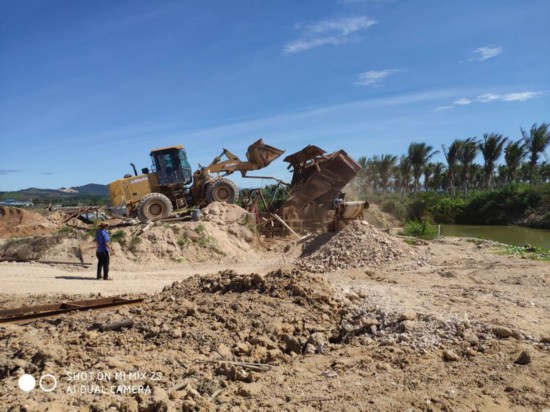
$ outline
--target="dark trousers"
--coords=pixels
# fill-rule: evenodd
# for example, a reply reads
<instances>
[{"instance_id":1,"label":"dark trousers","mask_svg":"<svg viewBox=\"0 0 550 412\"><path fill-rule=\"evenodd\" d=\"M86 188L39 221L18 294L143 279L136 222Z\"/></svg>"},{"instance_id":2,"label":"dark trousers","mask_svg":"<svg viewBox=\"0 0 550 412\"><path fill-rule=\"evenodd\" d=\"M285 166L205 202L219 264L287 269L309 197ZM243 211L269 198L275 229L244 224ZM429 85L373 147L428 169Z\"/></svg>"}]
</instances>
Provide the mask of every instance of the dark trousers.
<instances>
[{"instance_id":1,"label":"dark trousers","mask_svg":"<svg viewBox=\"0 0 550 412\"><path fill-rule=\"evenodd\" d=\"M96 252L96 255L98 259L97 276L98 279L101 279L101 274L103 269L103 277L104 279L108 279L109 266L109 252Z\"/></svg>"}]
</instances>

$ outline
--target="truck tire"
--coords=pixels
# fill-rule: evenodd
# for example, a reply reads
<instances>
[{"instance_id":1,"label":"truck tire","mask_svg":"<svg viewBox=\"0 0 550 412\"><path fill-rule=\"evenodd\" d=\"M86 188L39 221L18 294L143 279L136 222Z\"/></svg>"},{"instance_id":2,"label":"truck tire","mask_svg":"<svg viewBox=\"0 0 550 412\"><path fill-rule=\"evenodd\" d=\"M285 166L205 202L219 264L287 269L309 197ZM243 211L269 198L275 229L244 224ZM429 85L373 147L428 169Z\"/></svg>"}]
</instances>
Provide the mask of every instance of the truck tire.
<instances>
[{"instance_id":1,"label":"truck tire","mask_svg":"<svg viewBox=\"0 0 550 412\"><path fill-rule=\"evenodd\" d=\"M137 210L137 214L140 221L144 223L153 220L170 216L174 210L171 202L168 197L160 193L151 193L144 196L140 201Z\"/></svg>"},{"instance_id":2,"label":"truck tire","mask_svg":"<svg viewBox=\"0 0 550 412\"><path fill-rule=\"evenodd\" d=\"M228 203L236 203L239 198L239 192L237 187L234 182L228 179L224 178L218 178L208 184L206 188L206 199L209 204L216 201L222 202L224 201Z\"/></svg>"}]
</instances>

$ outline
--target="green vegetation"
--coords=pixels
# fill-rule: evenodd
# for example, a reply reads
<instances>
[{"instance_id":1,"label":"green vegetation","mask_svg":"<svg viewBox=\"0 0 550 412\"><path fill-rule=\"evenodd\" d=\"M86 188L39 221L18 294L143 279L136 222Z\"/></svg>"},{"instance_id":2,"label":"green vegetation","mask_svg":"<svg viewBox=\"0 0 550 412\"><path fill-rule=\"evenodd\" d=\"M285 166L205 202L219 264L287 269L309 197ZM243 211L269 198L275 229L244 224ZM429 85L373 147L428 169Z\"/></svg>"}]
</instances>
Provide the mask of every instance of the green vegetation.
<instances>
[{"instance_id":1,"label":"green vegetation","mask_svg":"<svg viewBox=\"0 0 550 412\"><path fill-rule=\"evenodd\" d=\"M130 250L135 251L135 247L141 243L142 241L142 240L139 236L135 235L134 234L131 238L128 246Z\"/></svg>"},{"instance_id":2,"label":"green vegetation","mask_svg":"<svg viewBox=\"0 0 550 412\"><path fill-rule=\"evenodd\" d=\"M205 227L201 224L199 224L194 230L199 236L199 238L197 242L200 246L205 248L212 244L214 240L206 231Z\"/></svg>"},{"instance_id":3,"label":"green vegetation","mask_svg":"<svg viewBox=\"0 0 550 412\"><path fill-rule=\"evenodd\" d=\"M125 241L126 233L122 230L118 230L116 231L110 235L111 242L121 243L121 244L125 243Z\"/></svg>"},{"instance_id":4,"label":"green vegetation","mask_svg":"<svg viewBox=\"0 0 550 412\"><path fill-rule=\"evenodd\" d=\"M70 226L66 225L65 225L61 227L57 230L58 235L59 234L66 234L74 232L74 228Z\"/></svg>"},{"instance_id":5,"label":"green vegetation","mask_svg":"<svg viewBox=\"0 0 550 412\"><path fill-rule=\"evenodd\" d=\"M550 185L539 187L533 186L526 184L513 184L500 189L474 193L468 200L464 207L462 213L457 216L456 222L463 224L476 224L505 225L518 220L531 210L535 210L542 206L542 199L544 191L550 192Z\"/></svg>"},{"instance_id":6,"label":"green vegetation","mask_svg":"<svg viewBox=\"0 0 550 412\"><path fill-rule=\"evenodd\" d=\"M371 200L376 203L380 203L382 210L393 215L402 221L421 221L426 218L438 224L502 225L513 224L527 224L531 226L550 228L550 183L535 185L524 183L514 183L497 189L472 191L466 198L459 196L454 197L445 192L435 192L431 191L415 193L405 195L390 193L382 197L374 195ZM527 219L536 214L536 221L530 223Z\"/></svg>"},{"instance_id":7,"label":"green vegetation","mask_svg":"<svg viewBox=\"0 0 550 412\"><path fill-rule=\"evenodd\" d=\"M550 261L550 249L540 247L536 247L528 245L520 246L507 245L499 250L499 253L505 255L511 255L523 257L529 259L546 261Z\"/></svg>"},{"instance_id":8,"label":"green vegetation","mask_svg":"<svg viewBox=\"0 0 550 412\"><path fill-rule=\"evenodd\" d=\"M183 237L178 239L177 242L178 246L182 249L183 249L188 246L188 245L190 241L186 236Z\"/></svg>"},{"instance_id":9,"label":"green vegetation","mask_svg":"<svg viewBox=\"0 0 550 412\"><path fill-rule=\"evenodd\" d=\"M517 141L497 133L485 133L481 139L474 137L453 140L449 146L441 146L446 163L432 162L431 158L438 152L427 143L411 142L406 154L400 156L384 154L358 158L358 163L363 167L347 188L357 198L365 198L381 205L382 210L393 214L402 221L430 219L437 223L485 224L523 224L531 226L550 228L550 159L545 151L550 145L550 123L534 124L528 132L522 129ZM480 165L475 162L478 157L483 161Z\"/></svg>"},{"instance_id":10,"label":"green vegetation","mask_svg":"<svg viewBox=\"0 0 550 412\"><path fill-rule=\"evenodd\" d=\"M193 231L199 235L197 242L200 247L205 248L213 252L217 253L221 255L225 255L225 253L219 249L214 238L206 232L205 227L200 223Z\"/></svg>"},{"instance_id":11,"label":"green vegetation","mask_svg":"<svg viewBox=\"0 0 550 412\"><path fill-rule=\"evenodd\" d=\"M411 220L406 223L402 233L403 235L418 237L424 239L432 239L437 237L437 228L429 221L430 220L426 218L421 221Z\"/></svg>"}]
</instances>

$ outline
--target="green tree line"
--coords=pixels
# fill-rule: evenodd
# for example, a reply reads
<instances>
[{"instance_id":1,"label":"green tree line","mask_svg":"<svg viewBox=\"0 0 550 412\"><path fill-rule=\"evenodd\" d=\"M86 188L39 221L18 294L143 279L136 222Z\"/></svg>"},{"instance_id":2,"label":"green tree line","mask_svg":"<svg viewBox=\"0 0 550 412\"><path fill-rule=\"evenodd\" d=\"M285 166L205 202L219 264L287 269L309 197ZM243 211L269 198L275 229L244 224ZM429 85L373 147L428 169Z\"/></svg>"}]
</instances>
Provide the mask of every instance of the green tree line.
<instances>
[{"instance_id":1,"label":"green tree line","mask_svg":"<svg viewBox=\"0 0 550 412\"><path fill-rule=\"evenodd\" d=\"M357 160L362 168L350 185L357 197L367 197L377 194L398 193L405 194L426 191L445 192L454 197L460 195L466 198L471 190L501 188L512 183L520 183L537 184L550 182L550 160L545 151L550 144L550 125L548 123L534 124L529 131L520 128L521 136L517 141L498 133L485 133L482 138L474 137L453 140L448 146L443 144L439 150L423 142L411 142L406 153L401 155L387 154L375 155L370 157L362 156ZM443 153L445 163L432 161L434 154ZM475 162L477 156L481 154L482 164Z\"/></svg>"}]
</instances>

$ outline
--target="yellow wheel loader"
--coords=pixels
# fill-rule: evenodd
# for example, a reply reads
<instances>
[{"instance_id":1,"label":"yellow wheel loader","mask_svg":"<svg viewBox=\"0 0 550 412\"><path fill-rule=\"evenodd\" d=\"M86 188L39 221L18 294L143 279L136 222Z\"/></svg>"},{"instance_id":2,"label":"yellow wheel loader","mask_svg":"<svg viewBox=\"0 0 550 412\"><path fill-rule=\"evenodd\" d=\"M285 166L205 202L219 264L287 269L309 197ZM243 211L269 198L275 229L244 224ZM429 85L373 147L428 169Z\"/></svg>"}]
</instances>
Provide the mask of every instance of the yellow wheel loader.
<instances>
[{"instance_id":1,"label":"yellow wheel loader","mask_svg":"<svg viewBox=\"0 0 550 412\"><path fill-rule=\"evenodd\" d=\"M242 177L256 177L245 175L248 171L261 169L267 166L285 152L265 144L259 139L249 147L246 154L247 158L246 162L241 161L238 157L226 149L207 166L200 166L193 174L185 150L181 145L151 150L152 165L151 169L143 168L140 175L132 163L134 175L126 175L122 178L113 182L108 185L111 207L126 207L128 216L137 217L143 222L169 217L176 210L201 206L216 201L223 201L234 204L239 198L239 192L237 186L230 180L224 177L236 171L241 172ZM222 160L222 156L226 156L226 160Z\"/></svg>"}]
</instances>

